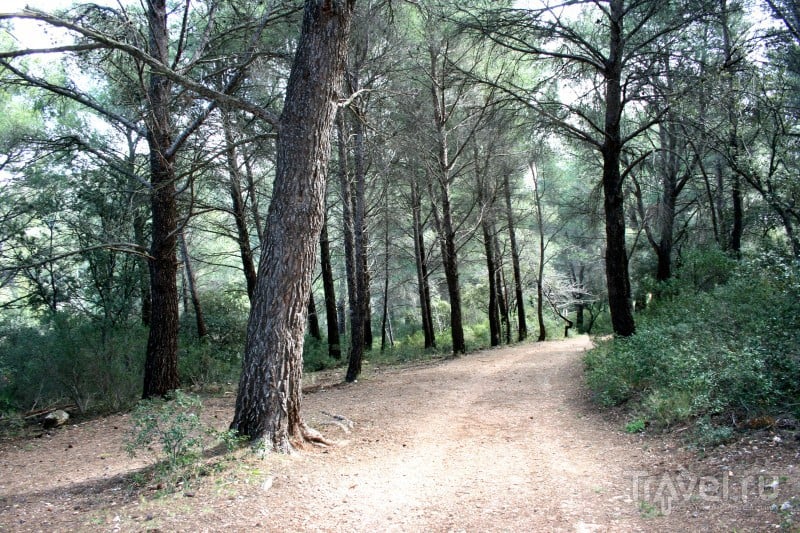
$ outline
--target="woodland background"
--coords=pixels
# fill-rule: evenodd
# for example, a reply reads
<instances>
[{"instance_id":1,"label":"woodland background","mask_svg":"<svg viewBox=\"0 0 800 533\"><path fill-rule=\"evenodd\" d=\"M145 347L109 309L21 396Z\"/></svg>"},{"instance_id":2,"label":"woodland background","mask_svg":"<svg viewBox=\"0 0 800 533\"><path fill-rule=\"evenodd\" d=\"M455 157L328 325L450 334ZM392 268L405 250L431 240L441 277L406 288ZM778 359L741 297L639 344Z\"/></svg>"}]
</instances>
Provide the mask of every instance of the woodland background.
<instances>
[{"instance_id":1,"label":"woodland background","mask_svg":"<svg viewBox=\"0 0 800 533\"><path fill-rule=\"evenodd\" d=\"M600 402L609 405L631 401L644 423L666 426L691 419L703 439L722 440L741 420L798 412L800 356L799 136L800 5L792 0L575 1L522 5L505 2L361 2L356 5L327 178L325 218L317 252L303 361L306 372L349 364L347 380L356 380L363 359L401 361L576 333L612 334L586 357L587 377ZM82 413L125 409L141 396L146 357L174 357L177 373L166 389L237 381L275 171L276 116L280 115L303 12L299 2L189 0L166 3L165 54L154 67L153 22L139 3L79 4L54 14L35 11L0 16L0 144L0 412L9 420L33 410L69 403ZM152 288L158 273L174 280L180 320L173 327L153 312L166 294ZM152 154L159 123L172 174L154 178ZM37 27L51 42L47 55L20 40L20 28ZM154 101L151 70L162 75L169 87ZM154 197L171 203L171 219L157 215Z\"/></svg>"}]
</instances>

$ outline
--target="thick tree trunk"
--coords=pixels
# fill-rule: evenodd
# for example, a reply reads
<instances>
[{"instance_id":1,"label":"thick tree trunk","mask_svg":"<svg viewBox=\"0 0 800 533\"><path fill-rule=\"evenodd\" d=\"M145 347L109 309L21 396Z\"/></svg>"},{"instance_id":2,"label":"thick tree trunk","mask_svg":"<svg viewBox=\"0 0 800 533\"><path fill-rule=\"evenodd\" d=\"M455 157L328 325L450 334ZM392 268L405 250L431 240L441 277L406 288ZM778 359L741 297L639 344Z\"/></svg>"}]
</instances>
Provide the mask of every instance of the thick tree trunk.
<instances>
[{"instance_id":1,"label":"thick tree trunk","mask_svg":"<svg viewBox=\"0 0 800 533\"><path fill-rule=\"evenodd\" d=\"M327 228L327 208L325 208L323 224L320 237L320 247L321 267L326 314L328 351L329 356L335 359L341 359L341 353L339 329L334 283L330 254L330 246Z\"/></svg>"},{"instance_id":2,"label":"thick tree trunk","mask_svg":"<svg viewBox=\"0 0 800 533\"><path fill-rule=\"evenodd\" d=\"M152 238L149 267L150 273L151 317L144 372L143 398L162 396L179 387L178 366L178 329L179 325L177 275L177 208L175 182L174 155L169 153L172 140L172 125L169 111L172 83L168 80L152 71L148 91L148 102L151 110L147 123L147 140L150 153L152 230ZM166 4L166 0L149 0L147 13L150 32L149 53L164 64L169 65L168 49L169 45Z\"/></svg>"},{"instance_id":3,"label":"thick tree trunk","mask_svg":"<svg viewBox=\"0 0 800 533\"><path fill-rule=\"evenodd\" d=\"M609 53L605 71L606 99L604 142L602 147L603 165L603 183L606 235L606 248L605 261L609 307L614 333L621 336L630 336L636 331L632 312L631 293L625 237L624 200L620 167L620 160L622 147L621 132L622 99L621 76L624 47L623 28L624 4L623 0L610 0L610 30Z\"/></svg>"},{"instance_id":4,"label":"thick tree trunk","mask_svg":"<svg viewBox=\"0 0 800 533\"><path fill-rule=\"evenodd\" d=\"M181 230L179 235L181 252L183 260L187 286L191 298L192 306L194 311L198 338L201 339L207 335L207 328L205 323L204 314L197 289L196 282L196 278L189 253L184 232Z\"/></svg>"},{"instance_id":5,"label":"thick tree trunk","mask_svg":"<svg viewBox=\"0 0 800 533\"><path fill-rule=\"evenodd\" d=\"M248 297L252 302L257 277L252 250L250 244L250 235L247 224L245 205L242 198L241 179L237 152L229 117L227 112L223 112L223 127L226 144L226 154L229 177L229 190L232 203L232 210L237 230L237 240L245 278Z\"/></svg>"},{"instance_id":6,"label":"thick tree trunk","mask_svg":"<svg viewBox=\"0 0 800 533\"><path fill-rule=\"evenodd\" d=\"M512 261L515 295L517 310L518 341L522 342L528 335L524 301L524 296L522 288L522 283L519 250L516 239L515 220L512 207L510 181L508 173L504 173L504 192L506 208L506 216L508 227Z\"/></svg>"},{"instance_id":7,"label":"thick tree trunk","mask_svg":"<svg viewBox=\"0 0 800 533\"><path fill-rule=\"evenodd\" d=\"M286 90L284 108L279 121L276 173L259 268L259 278L249 320L243 367L232 428L252 440L261 441L267 449L289 453L294 444L310 440L321 440L321 436L307 428L300 415L303 337L316 246L323 220L325 178L330 152L330 136L337 106L337 90L340 86L354 1L306 0L301 35Z\"/></svg>"}]
</instances>

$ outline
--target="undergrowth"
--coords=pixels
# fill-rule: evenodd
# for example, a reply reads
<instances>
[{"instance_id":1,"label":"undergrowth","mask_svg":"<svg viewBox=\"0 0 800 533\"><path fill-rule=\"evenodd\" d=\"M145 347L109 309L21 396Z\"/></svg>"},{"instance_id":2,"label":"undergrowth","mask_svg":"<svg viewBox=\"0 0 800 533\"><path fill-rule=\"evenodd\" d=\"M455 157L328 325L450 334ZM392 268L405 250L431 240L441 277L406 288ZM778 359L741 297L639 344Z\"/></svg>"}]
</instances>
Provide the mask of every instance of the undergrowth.
<instances>
[{"instance_id":1,"label":"undergrowth","mask_svg":"<svg viewBox=\"0 0 800 533\"><path fill-rule=\"evenodd\" d=\"M606 406L628 404L637 419L654 428L666 428L679 424L692 424L695 442L703 445L723 442L732 435L732 429L746 421L766 414L800 417L800 382L796 379L800 368L800 276L797 265L775 253L765 253L739 262L714 258L705 262L716 264L720 268L699 268L693 261L680 270L675 280L655 287L658 293L646 312L637 316L637 332L632 337L601 341L585 357L587 380L599 403Z\"/></svg>"}]
</instances>

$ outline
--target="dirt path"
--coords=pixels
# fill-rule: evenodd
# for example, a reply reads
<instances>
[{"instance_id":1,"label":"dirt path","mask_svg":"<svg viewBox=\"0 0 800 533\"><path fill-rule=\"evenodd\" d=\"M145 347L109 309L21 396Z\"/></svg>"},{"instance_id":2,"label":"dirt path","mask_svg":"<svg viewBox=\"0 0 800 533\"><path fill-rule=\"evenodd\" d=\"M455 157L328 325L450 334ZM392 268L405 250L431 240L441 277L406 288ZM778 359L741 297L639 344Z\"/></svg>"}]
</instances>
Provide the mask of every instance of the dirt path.
<instances>
[{"instance_id":1,"label":"dirt path","mask_svg":"<svg viewBox=\"0 0 800 533\"><path fill-rule=\"evenodd\" d=\"M121 450L124 430L131 424L124 415L68 427L45 438L0 444L0 531L578 531L769 531L788 517L769 508L797 486L797 449L776 443L770 460L755 452L737 462L727 453L701 460L667 440L624 434L620 421L610 422L592 407L583 388L580 359L589 342L586 338L480 352L453 360L400 369L370 370L358 384L323 389L305 395L306 420L340 443L334 448L258 460L248 455L182 493L159 497L130 491L124 477L144 465L127 457ZM206 416L221 429L232 417L232 396L206 400ZM780 472L781 497L763 492L773 472ZM353 430L347 433L322 411L338 414L354 422ZM705 486L720 479L716 494Z\"/></svg>"}]
</instances>

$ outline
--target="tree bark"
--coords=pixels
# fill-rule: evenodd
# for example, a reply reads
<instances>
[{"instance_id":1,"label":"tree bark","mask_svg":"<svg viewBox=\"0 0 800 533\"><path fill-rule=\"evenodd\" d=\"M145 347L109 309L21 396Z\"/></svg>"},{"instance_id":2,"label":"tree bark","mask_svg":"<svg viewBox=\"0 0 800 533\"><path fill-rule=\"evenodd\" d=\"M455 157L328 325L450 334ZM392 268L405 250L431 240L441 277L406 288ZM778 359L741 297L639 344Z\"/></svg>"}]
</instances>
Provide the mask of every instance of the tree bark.
<instances>
[{"instance_id":1,"label":"tree bark","mask_svg":"<svg viewBox=\"0 0 800 533\"><path fill-rule=\"evenodd\" d=\"M284 108L280 117L275 180L259 267L259 277L250 316L243 366L234 418L231 428L275 451L288 452L301 442L323 440L321 436L307 427L300 415L303 337L316 246L323 220L325 178L330 152L330 136L337 108L337 98L345 62L348 36L354 1L306 0L301 33L286 90Z\"/></svg>"},{"instance_id":2,"label":"tree bark","mask_svg":"<svg viewBox=\"0 0 800 533\"><path fill-rule=\"evenodd\" d=\"M511 195L510 181L508 173L504 173L504 194L505 198L506 214L511 252L515 294L517 310L518 341L521 342L525 340L528 334L523 292L519 252L516 236L515 223L512 206Z\"/></svg>"},{"instance_id":3,"label":"tree bark","mask_svg":"<svg viewBox=\"0 0 800 533\"><path fill-rule=\"evenodd\" d=\"M632 312L630 279L628 269L628 260L625 237L624 198L622 186L623 179L620 170L620 158L623 145L621 135L622 97L621 77L623 61L624 45L623 34L624 4L623 0L610 0L609 52L605 67L605 105L604 141L601 149L603 161L603 184L606 236L606 247L605 262L610 314L614 333L620 336L629 336L635 332L635 324Z\"/></svg>"},{"instance_id":4,"label":"tree bark","mask_svg":"<svg viewBox=\"0 0 800 533\"><path fill-rule=\"evenodd\" d=\"M204 314L197 289L196 284L196 278L189 253L184 232L181 230L179 235L181 252L183 258L184 268L186 276L187 285L192 303L192 307L194 311L198 338L201 339L207 335L207 328L205 323Z\"/></svg>"},{"instance_id":5,"label":"tree bark","mask_svg":"<svg viewBox=\"0 0 800 533\"><path fill-rule=\"evenodd\" d=\"M412 178L411 183L411 200L415 263L416 267L421 315L425 349L434 348L436 344L432 313L427 262L424 240L424 227L421 214L421 195L417 181Z\"/></svg>"},{"instance_id":6,"label":"tree bark","mask_svg":"<svg viewBox=\"0 0 800 533\"><path fill-rule=\"evenodd\" d=\"M172 141L172 124L170 115L171 81L151 71L148 89L149 116L147 120L147 140L150 153L152 230L149 268L150 272L151 317L144 371L143 398L162 396L179 387L178 364L178 329L179 325L177 275L177 208L175 182L175 156L169 152ZM148 0L147 14L149 26L149 53L165 65L169 65L169 45L166 0Z\"/></svg>"},{"instance_id":7,"label":"tree bark","mask_svg":"<svg viewBox=\"0 0 800 533\"><path fill-rule=\"evenodd\" d=\"M308 331L311 336L318 341L322 341L321 331L319 323L319 319L317 314L316 305L312 289L309 292L308 309Z\"/></svg>"},{"instance_id":8,"label":"tree bark","mask_svg":"<svg viewBox=\"0 0 800 533\"><path fill-rule=\"evenodd\" d=\"M485 215L482 221L482 228L484 240L484 246L487 270L487 277L489 294L488 315L490 330L490 346L499 346L501 337L498 298L498 291L495 274L496 268L490 223Z\"/></svg>"},{"instance_id":9,"label":"tree bark","mask_svg":"<svg viewBox=\"0 0 800 533\"><path fill-rule=\"evenodd\" d=\"M332 269L330 253L330 246L327 228L327 206L323 215L324 218L320 236L320 247L321 267L326 314L328 351L329 356L335 359L341 359L341 351L338 318L333 274Z\"/></svg>"},{"instance_id":10,"label":"tree bark","mask_svg":"<svg viewBox=\"0 0 800 533\"><path fill-rule=\"evenodd\" d=\"M249 301L252 301L257 277L252 250L250 244L250 233L247 226L246 212L245 205L242 198L241 179L237 152L229 117L227 112L223 110L223 127L226 145L226 154L229 177L229 191L232 202L232 210L237 230L237 243L239 248Z\"/></svg>"}]
</instances>

